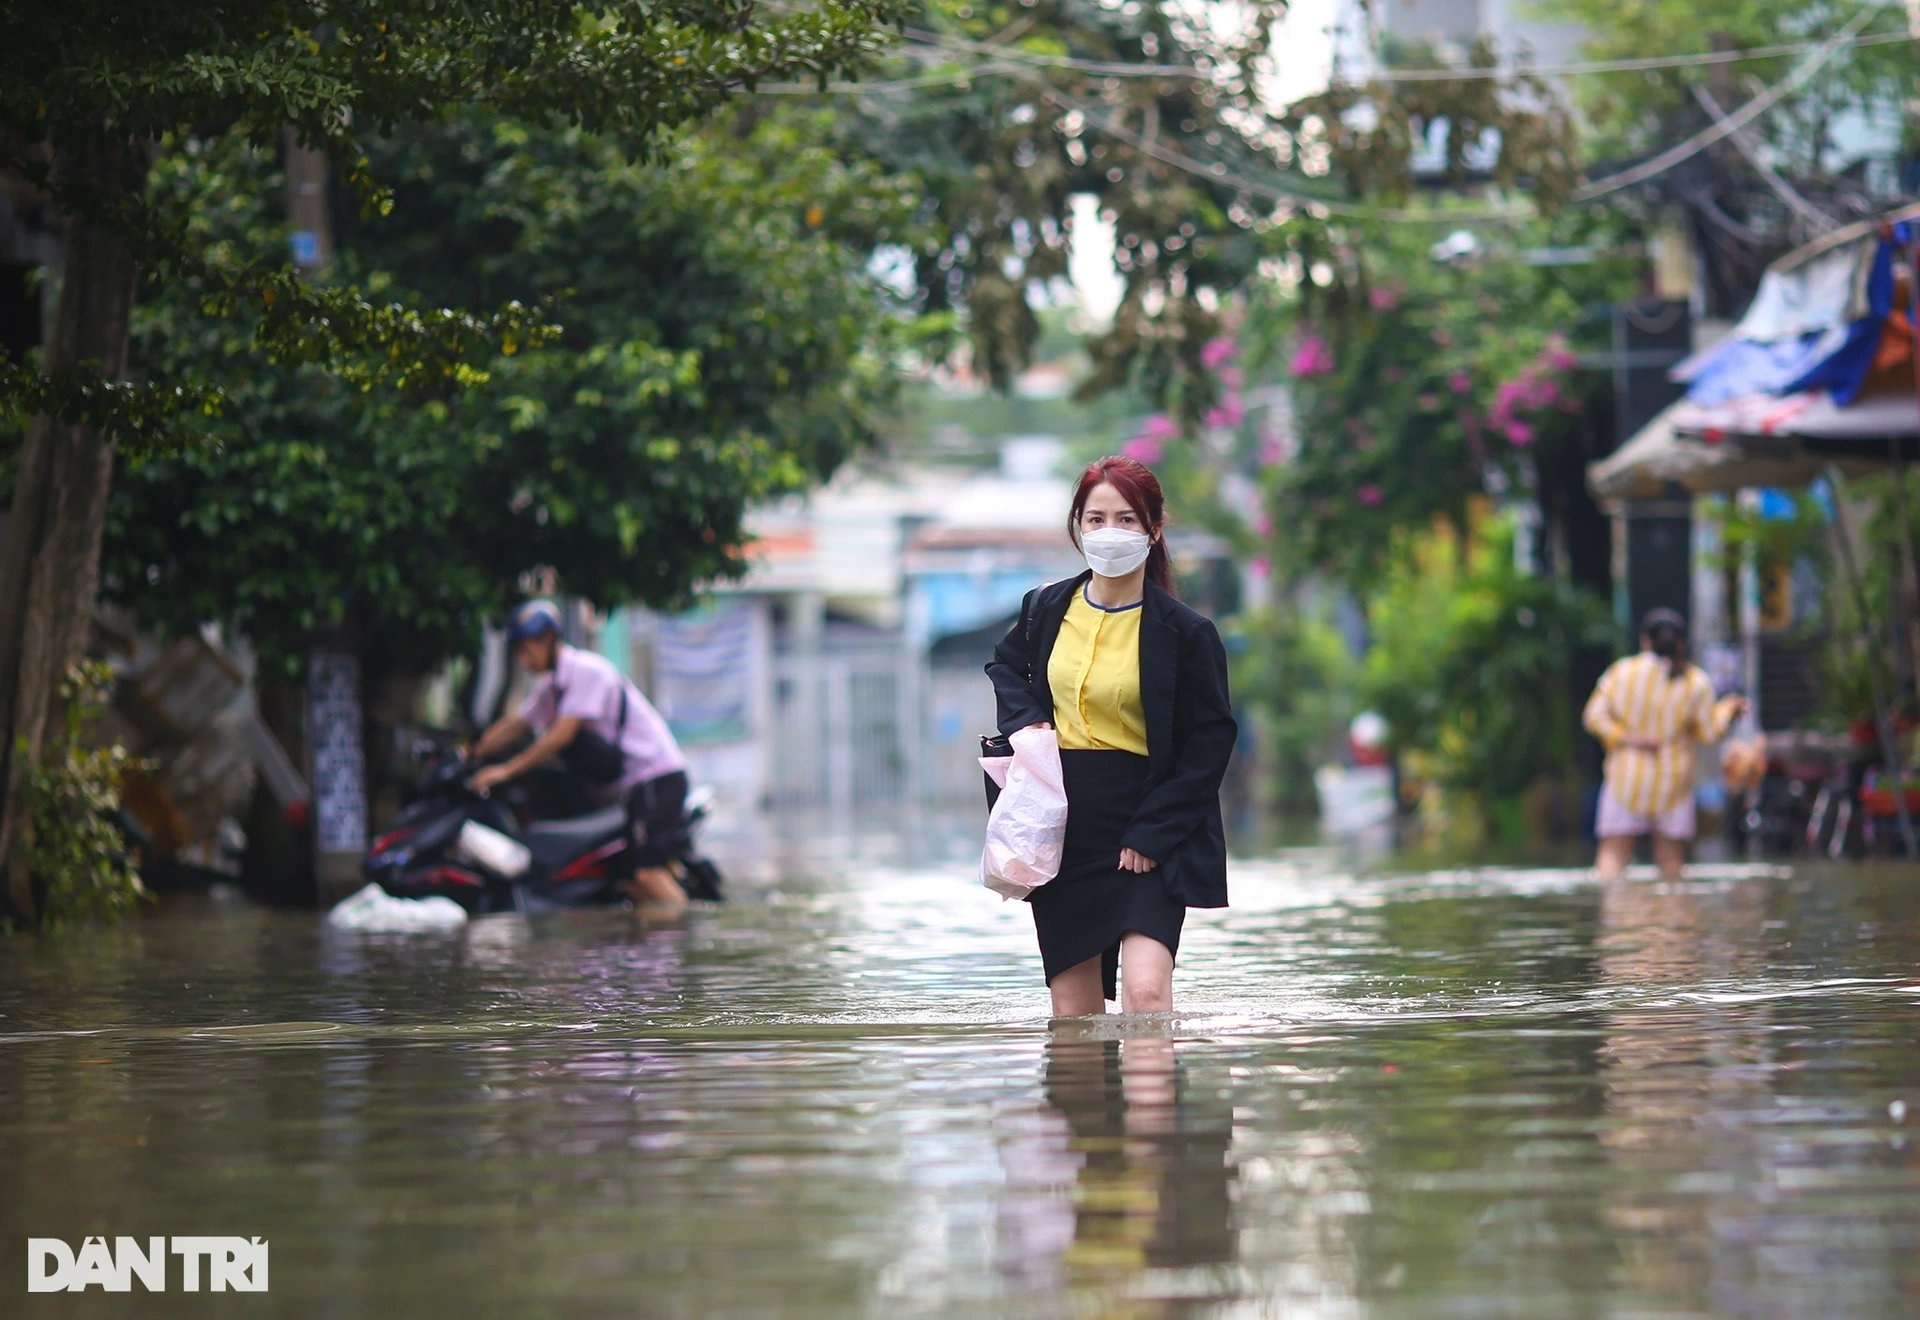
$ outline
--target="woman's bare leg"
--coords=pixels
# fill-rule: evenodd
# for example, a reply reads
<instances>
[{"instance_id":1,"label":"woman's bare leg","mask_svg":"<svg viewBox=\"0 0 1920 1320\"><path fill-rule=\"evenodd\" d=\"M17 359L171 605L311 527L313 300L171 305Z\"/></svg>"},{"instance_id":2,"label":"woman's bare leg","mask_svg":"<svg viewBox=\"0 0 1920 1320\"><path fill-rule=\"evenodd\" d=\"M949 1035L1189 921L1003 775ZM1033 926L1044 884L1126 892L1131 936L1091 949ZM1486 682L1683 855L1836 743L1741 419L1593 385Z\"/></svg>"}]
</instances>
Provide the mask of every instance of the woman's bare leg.
<instances>
[{"instance_id":1,"label":"woman's bare leg","mask_svg":"<svg viewBox=\"0 0 1920 1320\"><path fill-rule=\"evenodd\" d=\"M1053 1015L1057 1017L1076 1017L1103 1014L1105 1009L1101 971L1101 957L1097 955L1059 973L1049 982Z\"/></svg>"},{"instance_id":2,"label":"woman's bare leg","mask_svg":"<svg viewBox=\"0 0 1920 1320\"><path fill-rule=\"evenodd\" d=\"M1599 841L1595 867L1601 878L1611 879L1620 877L1632 860L1636 836L1624 835L1602 837Z\"/></svg>"},{"instance_id":3,"label":"woman's bare leg","mask_svg":"<svg viewBox=\"0 0 1920 1320\"><path fill-rule=\"evenodd\" d=\"M1655 835L1653 847L1655 861L1663 879L1677 879L1681 877L1688 855L1690 841Z\"/></svg>"},{"instance_id":4,"label":"woman's bare leg","mask_svg":"<svg viewBox=\"0 0 1920 1320\"><path fill-rule=\"evenodd\" d=\"M1172 952L1158 940L1138 932L1127 932L1122 939L1120 966L1122 1010L1127 1013L1168 1012L1172 1007L1171 987L1174 959Z\"/></svg>"}]
</instances>

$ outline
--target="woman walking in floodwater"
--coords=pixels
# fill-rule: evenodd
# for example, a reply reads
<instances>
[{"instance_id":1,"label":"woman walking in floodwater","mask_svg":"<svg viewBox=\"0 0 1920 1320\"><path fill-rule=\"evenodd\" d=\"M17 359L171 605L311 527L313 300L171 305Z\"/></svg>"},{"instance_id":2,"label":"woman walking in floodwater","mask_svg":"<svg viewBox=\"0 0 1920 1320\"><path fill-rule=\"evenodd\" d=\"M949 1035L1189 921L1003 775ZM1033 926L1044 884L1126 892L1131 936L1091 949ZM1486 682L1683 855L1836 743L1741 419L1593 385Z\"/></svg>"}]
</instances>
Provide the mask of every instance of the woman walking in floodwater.
<instances>
[{"instance_id":1,"label":"woman walking in floodwater","mask_svg":"<svg viewBox=\"0 0 1920 1320\"><path fill-rule=\"evenodd\" d=\"M1595 829L1599 840L1596 868L1605 878L1619 876L1631 860L1637 838L1652 833L1655 860L1663 876L1678 877L1695 833L1694 752L1696 743L1720 741L1748 702L1738 695L1716 700L1711 679L1687 660L1686 621L1673 610L1655 609L1642 620L1641 653L1617 661L1604 672L1586 706L1582 722L1608 749Z\"/></svg>"},{"instance_id":2,"label":"woman walking in floodwater","mask_svg":"<svg viewBox=\"0 0 1920 1320\"><path fill-rule=\"evenodd\" d=\"M1088 562L1088 572L1028 592L1018 619L989 662L1002 734L1037 725L1057 730L1069 808L1060 874L1030 897L1055 1016L1099 1014L1117 997L1126 1013L1170 1010L1172 974L1187 907L1225 907L1227 900L1225 844L1219 790L1238 732L1230 710L1225 652L1213 623L1176 599L1164 536L1164 497L1154 473L1134 459L1107 456L1083 472L1071 502L1068 533Z\"/></svg>"}]
</instances>

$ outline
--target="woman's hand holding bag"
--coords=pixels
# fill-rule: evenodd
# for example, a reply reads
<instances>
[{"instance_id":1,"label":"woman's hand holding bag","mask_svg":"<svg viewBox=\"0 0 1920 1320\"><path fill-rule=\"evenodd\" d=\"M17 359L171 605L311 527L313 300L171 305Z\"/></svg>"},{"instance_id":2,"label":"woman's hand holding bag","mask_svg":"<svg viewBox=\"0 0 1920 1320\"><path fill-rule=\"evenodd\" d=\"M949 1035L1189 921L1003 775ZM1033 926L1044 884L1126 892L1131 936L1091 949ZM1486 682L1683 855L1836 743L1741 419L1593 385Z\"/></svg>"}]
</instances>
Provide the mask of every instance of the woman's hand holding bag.
<instances>
[{"instance_id":1,"label":"woman's hand holding bag","mask_svg":"<svg viewBox=\"0 0 1920 1320\"><path fill-rule=\"evenodd\" d=\"M1012 756L980 757L982 769L1002 787L989 815L981 865L984 886L1008 898L1023 899L1058 874L1063 854L1067 806L1057 734L1050 727L1032 726L1011 734Z\"/></svg>"}]
</instances>

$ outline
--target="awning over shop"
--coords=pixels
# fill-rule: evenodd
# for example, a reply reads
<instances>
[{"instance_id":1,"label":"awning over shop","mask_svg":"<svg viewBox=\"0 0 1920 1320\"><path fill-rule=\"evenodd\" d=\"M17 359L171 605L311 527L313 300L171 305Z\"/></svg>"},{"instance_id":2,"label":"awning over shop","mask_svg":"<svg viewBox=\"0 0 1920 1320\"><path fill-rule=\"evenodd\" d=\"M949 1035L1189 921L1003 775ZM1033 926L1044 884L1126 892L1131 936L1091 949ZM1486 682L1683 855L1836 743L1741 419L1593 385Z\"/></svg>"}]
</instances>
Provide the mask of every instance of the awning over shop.
<instances>
[{"instance_id":1,"label":"awning over shop","mask_svg":"<svg viewBox=\"0 0 1920 1320\"><path fill-rule=\"evenodd\" d=\"M1808 390L1829 390L1842 406L1850 405L1882 363L1875 363L1884 348L1897 354L1900 344L1889 342L1888 331L1907 337L1900 254L1920 216L1920 203L1876 219L1844 227L1775 261L1765 272L1748 311L1725 340L1685 360L1672 371L1672 379L1686 383L1691 401L1712 406L1749 394L1787 395Z\"/></svg>"},{"instance_id":2,"label":"awning over shop","mask_svg":"<svg viewBox=\"0 0 1920 1320\"><path fill-rule=\"evenodd\" d=\"M1828 396L1819 396L1791 422L1791 433L1807 440L1858 442L1877 442L1882 452L1895 440L1906 442L1911 458L1913 441L1920 436L1920 396L1909 392L1882 394L1861 398L1850 407L1837 407Z\"/></svg>"},{"instance_id":3,"label":"awning over shop","mask_svg":"<svg viewBox=\"0 0 1920 1320\"><path fill-rule=\"evenodd\" d=\"M1805 485L1833 464L1845 475L1861 475L1920 456L1920 405L1915 390L1910 251L1920 219L1920 204L1874 221L1847 227L1780 259L1770 267L1746 316L1728 339L1680 364L1672 378L1688 384L1688 397L1660 414L1614 454L1588 467L1588 485L1604 500L1659 498L1674 484L1691 493Z\"/></svg>"},{"instance_id":4,"label":"awning over shop","mask_svg":"<svg viewBox=\"0 0 1920 1320\"><path fill-rule=\"evenodd\" d=\"M1673 484L1693 494L1755 487L1792 487L1804 485L1816 478L1827 459L1806 453L1797 440L1782 436L1730 434L1716 425L1716 419L1733 420L1727 410L1710 410L1682 400L1665 409L1611 456L1588 466L1587 483L1597 500L1617 501L1661 498Z\"/></svg>"}]
</instances>

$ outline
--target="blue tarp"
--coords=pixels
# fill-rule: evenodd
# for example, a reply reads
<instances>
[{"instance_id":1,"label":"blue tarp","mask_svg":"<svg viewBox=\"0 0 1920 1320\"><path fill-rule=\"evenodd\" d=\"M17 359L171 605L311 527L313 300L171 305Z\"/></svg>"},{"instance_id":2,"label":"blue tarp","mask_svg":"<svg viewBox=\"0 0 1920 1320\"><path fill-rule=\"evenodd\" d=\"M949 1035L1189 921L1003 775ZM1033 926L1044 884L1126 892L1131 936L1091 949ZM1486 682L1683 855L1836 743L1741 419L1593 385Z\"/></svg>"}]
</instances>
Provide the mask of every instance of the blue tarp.
<instances>
[{"instance_id":1,"label":"blue tarp","mask_svg":"<svg viewBox=\"0 0 1920 1320\"><path fill-rule=\"evenodd\" d=\"M1846 407L1856 400L1871 367L1891 305L1894 286L1893 260L1896 247L1913 242L1916 222L1903 221L1892 226L1892 238L1876 240L1865 284L1866 314L1839 326L1767 342L1743 336L1730 340L1688 365L1688 400L1712 407L1750 393L1785 395L1811 390L1827 390L1837 405Z\"/></svg>"},{"instance_id":2,"label":"blue tarp","mask_svg":"<svg viewBox=\"0 0 1920 1320\"><path fill-rule=\"evenodd\" d=\"M1891 306L1894 283L1892 262L1893 245L1885 240L1877 244L1867 282L1868 304L1867 315L1849 324L1844 342L1823 360L1812 365L1809 370L1785 387L1787 392L1825 388L1842 408L1854 402L1870 369ZM1904 243L1906 225L1896 226L1896 241Z\"/></svg>"},{"instance_id":3,"label":"blue tarp","mask_svg":"<svg viewBox=\"0 0 1920 1320\"><path fill-rule=\"evenodd\" d=\"M1717 346L1695 365L1687 393L1688 401L1705 406L1716 406L1747 395L1787 393L1789 384L1819 366L1843 343L1848 332L1844 327L1769 343L1733 338Z\"/></svg>"}]
</instances>

